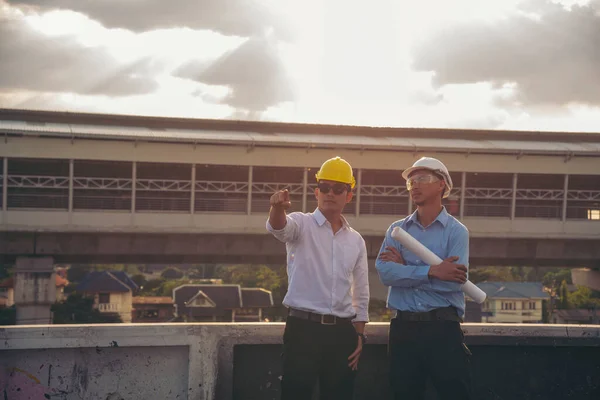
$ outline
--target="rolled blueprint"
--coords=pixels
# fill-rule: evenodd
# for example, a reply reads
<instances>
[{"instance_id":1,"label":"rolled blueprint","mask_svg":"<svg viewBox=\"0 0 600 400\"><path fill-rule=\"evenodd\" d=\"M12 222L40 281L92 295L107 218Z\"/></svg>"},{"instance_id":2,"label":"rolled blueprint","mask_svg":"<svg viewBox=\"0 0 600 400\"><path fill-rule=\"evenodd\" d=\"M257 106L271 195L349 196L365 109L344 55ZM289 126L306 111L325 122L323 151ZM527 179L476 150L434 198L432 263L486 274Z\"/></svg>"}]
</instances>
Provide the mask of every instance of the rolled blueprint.
<instances>
[{"instance_id":1,"label":"rolled blueprint","mask_svg":"<svg viewBox=\"0 0 600 400\"><path fill-rule=\"evenodd\" d=\"M424 261L430 265L439 265L443 260L441 259L404 230L399 227L395 227L392 232L391 236L405 247ZM462 291L475 301L480 304L484 302L486 298L486 293L471 282L467 280L467 282L461 286Z\"/></svg>"}]
</instances>

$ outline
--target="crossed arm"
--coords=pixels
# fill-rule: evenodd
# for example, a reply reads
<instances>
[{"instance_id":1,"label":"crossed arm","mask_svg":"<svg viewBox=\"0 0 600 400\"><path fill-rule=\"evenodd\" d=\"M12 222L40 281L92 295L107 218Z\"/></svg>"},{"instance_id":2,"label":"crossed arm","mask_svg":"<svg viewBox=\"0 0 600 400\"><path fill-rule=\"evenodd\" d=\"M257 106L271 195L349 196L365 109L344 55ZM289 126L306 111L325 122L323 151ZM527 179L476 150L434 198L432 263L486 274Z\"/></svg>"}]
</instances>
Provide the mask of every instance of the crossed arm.
<instances>
[{"instance_id":1,"label":"crossed arm","mask_svg":"<svg viewBox=\"0 0 600 400\"><path fill-rule=\"evenodd\" d=\"M383 285L407 288L416 288L433 291L442 292L451 292L461 290L462 284L448 280L442 280L432 276L432 268L438 268L448 264L446 261L439 266L421 265L410 265L405 262L401 255L402 245L391 237L393 225L387 231L376 261L376 267ZM469 250L469 243L468 231L462 229L458 229L450 234L448 257L455 257L449 262L455 262L463 265L468 266Z\"/></svg>"}]
</instances>

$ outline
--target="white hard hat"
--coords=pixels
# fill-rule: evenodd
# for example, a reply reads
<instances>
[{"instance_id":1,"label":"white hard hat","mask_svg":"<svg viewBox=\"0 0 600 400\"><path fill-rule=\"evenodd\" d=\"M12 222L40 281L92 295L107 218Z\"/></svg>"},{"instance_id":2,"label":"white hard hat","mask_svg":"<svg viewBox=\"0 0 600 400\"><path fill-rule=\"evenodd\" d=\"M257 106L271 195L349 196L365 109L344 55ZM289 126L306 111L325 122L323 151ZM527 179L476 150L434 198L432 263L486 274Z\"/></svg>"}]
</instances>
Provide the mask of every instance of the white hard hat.
<instances>
[{"instance_id":1,"label":"white hard hat","mask_svg":"<svg viewBox=\"0 0 600 400\"><path fill-rule=\"evenodd\" d=\"M444 164L440 161L434 158L428 157L422 157L413 164L413 166L407 169L402 173L402 177L407 180L409 176L413 171L421 169L425 169L430 170L442 176L445 182L446 186L443 198L448 197L453 187L453 184L448 170Z\"/></svg>"}]
</instances>

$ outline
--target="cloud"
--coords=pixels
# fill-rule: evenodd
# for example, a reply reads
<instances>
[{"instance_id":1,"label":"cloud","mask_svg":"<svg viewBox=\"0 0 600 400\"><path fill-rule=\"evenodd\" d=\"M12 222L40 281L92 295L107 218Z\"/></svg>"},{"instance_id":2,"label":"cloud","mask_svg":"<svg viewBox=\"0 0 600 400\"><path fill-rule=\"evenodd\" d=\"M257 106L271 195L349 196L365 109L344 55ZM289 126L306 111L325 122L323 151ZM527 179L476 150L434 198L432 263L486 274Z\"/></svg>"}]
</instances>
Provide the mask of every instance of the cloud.
<instances>
[{"instance_id":1,"label":"cloud","mask_svg":"<svg viewBox=\"0 0 600 400\"><path fill-rule=\"evenodd\" d=\"M438 86L482 82L491 82L497 87L516 83L514 105L561 105L570 103L591 104L600 104L600 47L598 43L600 36L600 1L591 1L587 5L566 7L549 1L536 0L525 3L508 17L499 20L474 22L443 28L419 43L413 50L413 68L418 71L435 71L434 84Z\"/></svg>"},{"instance_id":2,"label":"cloud","mask_svg":"<svg viewBox=\"0 0 600 400\"><path fill-rule=\"evenodd\" d=\"M0 88L4 90L29 90L41 92L68 92L86 94L104 94L114 96L150 93L156 88L156 82L149 77L154 73L155 66L149 58L125 64L120 63L111 56L106 49L99 47L85 47L77 41L74 35L66 35L50 37L32 28L24 19L22 15L5 7L0 9L0 52L2 59L0 66Z\"/></svg>"},{"instance_id":3,"label":"cloud","mask_svg":"<svg viewBox=\"0 0 600 400\"><path fill-rule=\"evenodd\" d=\"M137 32L168 28L187 27L200 30L204 29L216 31L226 35L232 35L246 37L263 34L270 29L275 30L280 38L287 38L290 34L284 22L270 11L262 1L254 0L178 0L174 1L162 0L126 0L8 0L11 4L22 6L30 6L45 10L58 9L67 9L85 14L101 23L108 28L122 28Z\"/></svg>"},{"instance_id":4,"label":"cloud","mask_svg":"<svg viewBox=\"0 0 600 400\"><path fill-rule=\"evenodd\" d=\"M276 45L267 38L250 38L236 48L226 53L210 64L205 61L191 61L183 65L173 73L177 76L210 85L226 86L231 89L228 95L220 100L234 107L253 112L262 111L271 106L294 99L292 88L279 54Z\"/></svg>"}]
</instances>

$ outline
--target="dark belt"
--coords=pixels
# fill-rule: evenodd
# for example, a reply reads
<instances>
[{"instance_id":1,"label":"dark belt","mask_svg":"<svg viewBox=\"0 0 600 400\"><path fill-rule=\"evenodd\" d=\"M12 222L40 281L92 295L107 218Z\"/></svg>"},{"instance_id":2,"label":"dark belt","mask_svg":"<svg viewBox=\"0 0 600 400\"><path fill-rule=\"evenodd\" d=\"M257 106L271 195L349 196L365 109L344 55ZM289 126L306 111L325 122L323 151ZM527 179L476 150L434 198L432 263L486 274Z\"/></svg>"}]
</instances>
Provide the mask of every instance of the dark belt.
<instances>
[{"instance_id":1,"label":"dark belt","mask_svg":"<svg viewBox=\"0 0 600 400\"><path fill-rule=\"evenodd\" d=\"M423 322L430 321L450 321L463 322L459 316L456 308L452 307L445 307L436 309L426 312L422 312L396 311L395 319L403 321Z\"/></svg>"},{"instance_id":2,"label":"dark belt","mask_svg":"<svg viewBox=\"0 0 600 400\"><path fill-rule=\"evenodd\" d=\"M315 313L296 309L292 308L289 308L288 315L294 317L320 323L326 325L334 325L340 323L349 323L355 318L353 317L346 318L342 317L338 317L334 315L328 315Z\"/></svg>"}]
</instances>

